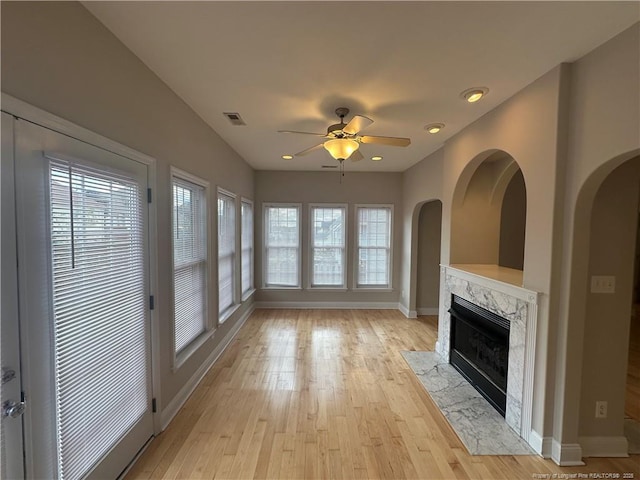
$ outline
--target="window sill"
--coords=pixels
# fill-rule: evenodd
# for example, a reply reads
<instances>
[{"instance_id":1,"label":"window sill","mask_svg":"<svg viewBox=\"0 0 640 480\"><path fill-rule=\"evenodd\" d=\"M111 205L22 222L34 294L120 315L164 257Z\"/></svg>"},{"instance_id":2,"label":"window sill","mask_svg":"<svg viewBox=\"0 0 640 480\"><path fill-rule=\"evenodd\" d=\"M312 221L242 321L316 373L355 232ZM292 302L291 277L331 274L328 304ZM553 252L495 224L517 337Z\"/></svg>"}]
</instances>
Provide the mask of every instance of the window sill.
<instances>
[{"instance_id":1,"label":"window sill","mask_svg":"<svg viewBox=\"0 0 640 480\"><path fill-rule=\"evenodd\" d=\"M185 347L175 356L172 369L174 373L189 359L192 354L196 352L199 348L213 336L215 332L215 329L209 329L201 334Z\"/></svg>"},{"instance_id":2,"label":"window sill","mask_svg":"<svg viewBox=\"0 0 640 480\"><path fill-rule=\"evenodd\" d=\"M244 302L250 298L256 291L255 287L254 289L253 287L252 289L243 294L241 298L241 301Z\"/></svg>"},{"instance_id":3,"label":"window sill","mask_svg":"<svg viewBox=\"0 0 640 480\"><path fill-rule=\"evenodd\" d=\"M302 287L298 286L263 286L262 290L302 290Z\"/></svg>"},{"instance_id":4,"label":"window sill","mask_svg":"<svg viewBox=\"0 0 640 480\"><path fill-rule=\"evenodd\" d=\"M349 291L349 289L345 287L333 286L309 286L308 289L310 291L325 291L340 292L344 292Z\"/></svg>"},{"instance_id":5,"label":"window sill","mask_svg":"<svg viewBox=\"0 0 640 480\"><path fill-rule=\"evenodd\" d=\"M229 318L240 308L240 304L234 304L228 308L221 314L220 315L218 321L218 325L221 325Z\"/></svg>"},{"instance_id":6,"label":"window sill","mask_svg":"<svg viewBox=\"0 0 640 480\"><path fill-rule=\"evenodd\" d=\"M385 287L377 287L368 286L364 287L357 287L353 288L353 291L360 292L393 292L394 290L393 288Z\"/></svg>"}]
</instances>

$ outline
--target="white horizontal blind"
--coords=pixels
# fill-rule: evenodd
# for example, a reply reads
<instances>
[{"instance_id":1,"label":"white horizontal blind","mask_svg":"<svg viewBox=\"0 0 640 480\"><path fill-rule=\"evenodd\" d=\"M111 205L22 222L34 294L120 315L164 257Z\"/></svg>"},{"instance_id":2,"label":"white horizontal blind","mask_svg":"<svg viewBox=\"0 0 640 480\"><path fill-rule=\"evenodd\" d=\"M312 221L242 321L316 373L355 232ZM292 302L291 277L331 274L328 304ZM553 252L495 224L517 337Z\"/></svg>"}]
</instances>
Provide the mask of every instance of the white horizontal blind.
<instances>
[{"instance_id":1,"label":"white horizontal blind","mask_svg":"<svg viewBox=\"0 0 640 480\"><path fill-rule=\"evenodd\" d=\"M220 191L218 194L218 273L219 295L219 313L221 314L234 305L235 301L234 291L235 279L235 214L235 198Z\"/></svg>"},{"instance_id":2,"label":"white horizontal blind","mask_svg":"<svg viewBox=\"0 0 640 480\"><path fill-rule=\"evenodd\" d=\"M207 316L207 264L208 260L207 239L207 217L206 192L204 187L173 175L172 183L173 224L172 228L174 279L174 307L175 353L178 353L200 334L205 331Z\"/></svg>"},{"instance_id":3,"label":"white horizontal blind","mask_svg":"<svg viewBox=\"0 0 640 480\"><path fill-rule=\"evenodd\" d=\"M253 225L253 205L251 202L243 201L241 203L241 286L243 295L247 293L253 289L254 282L253 261L254 238Z\"/></svg>"},{"instance_id":4,"label":"white horizontal blind","mask_svg":"<svg viewBox=\"0 0 640 480\"><path fill-rule=\"evenodd\" d=\"M345 225L346 209L342 207L323 207L311 206L312 238L312 273L311 285L325 287L345 287Z\"/></svg>"},{"instance_id":5,"label":"white horizontal blind","mask_svg":"<svg viewBox=\"0 0 640 480\"><path fill-rule=\"evenodd\" d=\"M357 287L390 287L391 228L392 212L391 207L358 207L357 220L358 235L357 244L357 271Z\"/></svg>"},{"instance_id":6,"label":"white horizontal blind","mask_svg":"<svg viewBox=\"0 0 640 480\"><path fill-rule=\"evenodd\" d=\"M147 358L148 344L146 327L147 303L145 284L143 197L139 186L127 178L81 165L55 160L50 163L50 200L53 295L56 404L59 477L66 480L82 478L140 418L148 408Z\"/></svg>"},{"instance_id":7,"label":"white horizontal blind","mask_svg":"<svg viewBox=\"0 0 640 480\"><path fill-rule=\"evenodd\" d=\"M265 286L270 287L278 286L289 287L300 287L300 232L300 206L265 206Z\"/></svg>"}]
</instances>

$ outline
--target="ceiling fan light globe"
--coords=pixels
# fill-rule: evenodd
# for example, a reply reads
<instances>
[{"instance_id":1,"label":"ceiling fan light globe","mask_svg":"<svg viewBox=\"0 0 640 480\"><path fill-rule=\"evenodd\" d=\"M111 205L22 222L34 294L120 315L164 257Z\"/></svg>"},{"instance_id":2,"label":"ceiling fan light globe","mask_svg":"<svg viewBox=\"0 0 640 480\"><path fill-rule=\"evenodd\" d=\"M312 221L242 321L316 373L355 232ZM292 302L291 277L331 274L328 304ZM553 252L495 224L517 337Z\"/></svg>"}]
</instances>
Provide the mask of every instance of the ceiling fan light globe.
<instances>
[{"instance_id":1,"label":"ceiling fan light globe","mask_svg":"<svg viewBox=\"0 0 640 480\"><path fill-rule=\"evenodd\" d=\"M342 159L343 160L349 158L350 155L358 149L359 145L358 141L347 139L332 139L323 143L324 147L334 159L338 160Z\"/></svg>"}]
</instances>

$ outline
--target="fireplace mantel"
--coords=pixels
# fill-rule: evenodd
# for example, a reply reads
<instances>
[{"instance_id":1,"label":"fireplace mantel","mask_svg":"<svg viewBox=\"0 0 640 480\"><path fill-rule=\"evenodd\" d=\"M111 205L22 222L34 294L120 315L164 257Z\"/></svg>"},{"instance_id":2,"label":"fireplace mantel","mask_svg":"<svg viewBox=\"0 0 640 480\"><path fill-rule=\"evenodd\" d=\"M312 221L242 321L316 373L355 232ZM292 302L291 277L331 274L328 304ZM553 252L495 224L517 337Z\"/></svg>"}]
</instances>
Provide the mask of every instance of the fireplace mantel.
<instances>
[{"instance_id":1,"label":"fireplace mantel","mask_svg":"<svg viewBox=\"0 0 640 480\"><path fill-rule=\"evenodd\" d=\"M482 279L493 280L518 287L523 287L523 271L492 264L453 264L448 266L448 268L454 269L462 273L468 273L480 277L480 282Z\"/></svg>"},{"instance_id":2,"label":"fireplace mantel","mask_svg":"<svg viewBox=\"0 0 640 480\"><path fill-rule=\"evenodd\" d=\"M502 317L510 321L509 348L509 367L507 383L507 404L505 420L509 426L525 440L531 444L531 431L536 329L539 293L522 287L522 273L516 270L490 265L441 265L441 293L439 313L438 340L436 344L436 350L445 360L449 362L451 317L448 311L451 305L451 298L454 294Z\"/></svg>"}]
</instances>

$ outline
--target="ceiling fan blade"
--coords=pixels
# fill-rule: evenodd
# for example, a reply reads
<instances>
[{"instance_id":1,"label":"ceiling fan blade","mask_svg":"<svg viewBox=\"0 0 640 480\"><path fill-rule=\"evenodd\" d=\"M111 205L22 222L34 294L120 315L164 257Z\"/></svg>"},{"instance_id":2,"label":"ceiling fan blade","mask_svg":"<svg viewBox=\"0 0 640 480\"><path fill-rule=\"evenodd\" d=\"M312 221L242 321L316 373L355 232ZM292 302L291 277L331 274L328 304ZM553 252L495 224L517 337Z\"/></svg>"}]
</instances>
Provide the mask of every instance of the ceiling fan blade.
<instances>
[{"instance_id":1,"label":"ceiling fan blade","mask_svg":"<svg viewBox=\"0 0 640 480\"><path fill-rule=\"evenodd\" d=\"M352 162L356 162L362 160L364 157L360 151L358 149L351 154L349 158Z\"/></svg>"},{"instance_id":2,"label":"ceiling fan blade","mask_svg":"<svg viewBox=\"0 0 640 480\"><path fill-rule=\"evenodd\" d=\"M349 122L342 130L346 133L350 135L356 134L373 123L373 121L367 117L356 115Z\"/></svg>"},{"instance_id":3,"label":"ceiling fan blade","mask_svg":"<svg viewBox=\"0 0 640 480\"><path fill-rule=\"evenodd\" d=\"M278 130L278 133L288 133L301 134L312 135L317 136L326 137L326 134L324 133L320 133L306 132L298 131L282 130Z\"/></svg>"},{"instance_id":4,"label":"ceiling fan blade","mask_svg":"<svg viewBox=\"0 0 640 480\"><path fill-rule=\"evenodd\" d=\"M361 136L360 139L361 143L370 144L377 144L393 146L399 146L404 147L410 145L411 142L409 138L395 137L371 136Z\"/></svg>"},{"instance_id":5,"label":"ceiling fan blade","mask_svg":"<svg viewBox=\"0 0 640 480\"><path fill-rule=\"evenodd\" d=\"M320 144L313 146L295 154L293 155L296 156L303 156L308 154L319 149L323 148L323 144Z\"/></svg>"}]
</instances>

